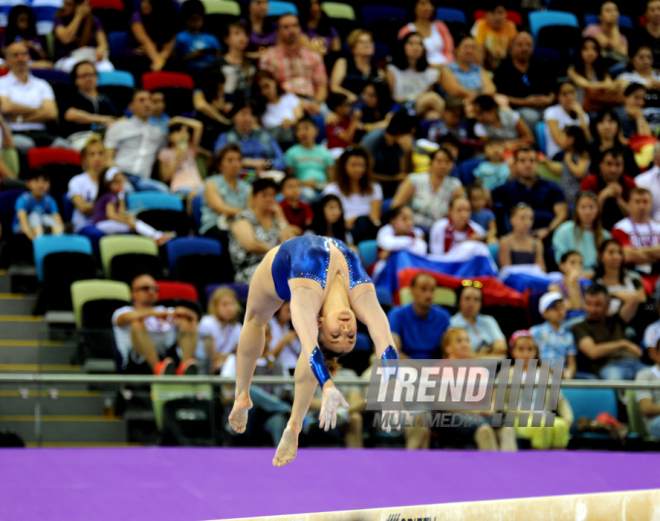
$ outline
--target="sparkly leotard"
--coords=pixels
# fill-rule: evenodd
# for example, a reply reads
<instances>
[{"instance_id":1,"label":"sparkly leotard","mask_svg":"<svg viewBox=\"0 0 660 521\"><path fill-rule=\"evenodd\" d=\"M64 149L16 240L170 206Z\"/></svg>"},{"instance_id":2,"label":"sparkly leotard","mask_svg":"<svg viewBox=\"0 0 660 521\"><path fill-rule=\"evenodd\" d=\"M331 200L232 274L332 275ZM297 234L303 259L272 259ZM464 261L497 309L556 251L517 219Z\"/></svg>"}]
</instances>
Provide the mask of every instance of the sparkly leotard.
<instances>
[{"instance_id":1,"label":"sparkly leotard","mask_svg":"<svg viewBox=\"0 0 660 521\"><path fill-rule=\"evenodd\" d=\"M330 244L334 245L344 256L349 269L349 283L351 289L362 283L370 283L371 280L367 274L358 255L340 240L317 236L302 236L285 241L280 247L273 260L271 270L277 295L283 300L290 301L291 295L288 280L296 278L305 278L315 280L325 289L330 261Z\"/></svg>"}]
</instances>

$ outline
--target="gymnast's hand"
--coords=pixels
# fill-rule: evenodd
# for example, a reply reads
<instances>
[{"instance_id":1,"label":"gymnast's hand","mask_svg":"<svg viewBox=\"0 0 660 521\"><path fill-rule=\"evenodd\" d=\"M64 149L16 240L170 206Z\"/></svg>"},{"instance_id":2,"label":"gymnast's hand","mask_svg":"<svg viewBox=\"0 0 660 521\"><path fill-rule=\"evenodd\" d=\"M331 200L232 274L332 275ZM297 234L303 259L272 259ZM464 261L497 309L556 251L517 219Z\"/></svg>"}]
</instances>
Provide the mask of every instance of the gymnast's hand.
<instances>
[{"instance_id":1,"label":"gymnast's hand","mask_svg":"<svg viewBox=\"0 0 660 521\"><path fill-rule=\"evenodd\" d=\"M333 430L336 426L337 410L340 405L348 409L350 406L331 380L325 383L323 390L323 396L319 420L320 419L319 426L327 432L332 428Z\"/></svg>"}]
</instances>

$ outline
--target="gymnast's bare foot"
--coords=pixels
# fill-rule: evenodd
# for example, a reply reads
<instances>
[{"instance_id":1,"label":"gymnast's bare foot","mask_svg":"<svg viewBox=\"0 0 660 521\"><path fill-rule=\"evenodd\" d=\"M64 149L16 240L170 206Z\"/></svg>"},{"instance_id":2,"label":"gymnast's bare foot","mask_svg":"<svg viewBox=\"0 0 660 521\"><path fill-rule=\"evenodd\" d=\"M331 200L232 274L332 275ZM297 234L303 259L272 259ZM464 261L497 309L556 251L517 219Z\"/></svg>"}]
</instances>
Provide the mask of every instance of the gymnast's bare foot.
<instances>
[{"instance_id":1,"label":"gymnast's bare foot","mask_svg":"<svg viewBox=\"0 0 660 521\"><path fill-rule=\"evenodd\" d=\"M229 416L229 423L233 430L240 434L245 431L248 417L248 412L252 407L252 402L250 399L248 393L240 396L237 395L231 412Z\"/></svg>"},{"instance_id":2,"label":"gymnast's bare foot","mask_svg":"<svg viewBox=\"0 0 660 521\"><path fill-rule=\"evenodd\" d=\"M297 455L298 441L298 432L289 424L284 431L273 460L273 465L277 467L281 467L293 461Z\"/></svg>"}]
</instances>

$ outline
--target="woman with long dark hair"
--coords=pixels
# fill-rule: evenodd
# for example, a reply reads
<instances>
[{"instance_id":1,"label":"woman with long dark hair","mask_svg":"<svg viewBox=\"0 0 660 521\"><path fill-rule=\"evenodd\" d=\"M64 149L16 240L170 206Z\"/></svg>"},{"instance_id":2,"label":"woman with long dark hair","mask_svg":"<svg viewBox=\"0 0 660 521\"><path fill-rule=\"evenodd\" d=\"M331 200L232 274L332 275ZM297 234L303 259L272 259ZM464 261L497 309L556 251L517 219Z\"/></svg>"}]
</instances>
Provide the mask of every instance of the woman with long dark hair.
<instances>
[{"instance_id":1,"label":"woman with long dark hair","mask_svg":"<svg viewBox=\"0 0 660 521\"><path fill-rule=\"evenodd\" d=\"M358 107L362 112L362 122L367 132L378 129L386 128L390 120L394 114L398 110L398 106L393 99L387 82L381 78L377 78L365 86L361 96L362 100Z\"/></svg>"},{"instance_id":2,"label":"woman with long dark hair","mask_svg":"<svg viewBox=\"0 0 660 521\"><path fill-rule=\"evenodd\" d=\"M454 41L450 31L446 25L435 17L436 7L432 0L416 0L411 4L410 15L411 22L407 24L399 31L398 38L402 39L412 32L418 33L422 36L424 46L427 52L428 60L432 66L437 67L450 63L454 60L453 52L454 46Z\"/></svg>"},{"instance_id":3,"label":"woman with long dark hair","mask_svg":"<svg viewBox=\"0 0 660 521\"><path fill-rule=\"evenodd\" d=\"M578 101L588 112L596 110L605 106L620 103L622 99L620 90L612 79L610 75L605 62L601 55L600 45L594 37L587 37L582 40L579 51L575 53L573 63L568 67L567 74L575 83L578 88Z\"/></svg>"},{"instance_id":4,"label":"woman with long dark hair","mask_svg":"<svg viewBox=\"0 0 660 521\"><path fill-rule=\"evenodd\" d=\"M617 313L623 305L637 306L641 303L645 303L647 298L641 278L635 271L627 270L625 266L623 248L619 242L613 239L608 239L602 243L599 249L598 260L594 278L596 282L608 288L611 298L609 314Z\"/></svg>"},{"instance_id":5,"label":"woman with long dark hair","mask_svg":"<svg viewBox=\"0 0 660 521\"><path fill-rule=\"evenodd\" d=\"M620 150L623 155L624 161L624 170L625 174L631 177L635 177L641 172L635 160L634 154L621 138L622 136L620 119L616 112L612 109L606 109L599 112L591 123L593 140L589 151L594 168L597 168L601 161L603 153L608 150L614 148Z\"/></svg>"},{"instance_id":6,"label":"woman with long dark hair","mask_svg":"<svg viewBox=\"0 0 660 521\"><path fill-rule=\"evenodd\" d=\"M36 28L36 18L33 9L26 5L16 5L9 11L7 25L0 41L0 45L3 57L5 54L5 48L10 44L16 41L22 41L28 48L31 61L30 68L51 68L53 64L48 59L47 53L43 48L39 39Z\"/></svg>"},{"instance_id":7,"label":"woman with long dark hair","mask_svg":"<svg viewBox=\"0 0 660 521\"><path fill-rule=\"evenodd\" d=\"M351 234L346 231L344 212L340 198L333 194L327 194L314 204L314 217L311 225L306 234L313 234L338 239L350 245L354 244Z\"/></svg>"},{"instance_id":8,"label":"woman with long dark hair","mask_svg":"<svg viewBox=\"0 0 660 521\"><path fill-rule=\"evenodd\" d=\"M339 52L341 49L341 41L340 36L336 29L331 25L329 18L322 9L320 0L297 0L298 14L302 32L308 39L310 48L324 56L333 52Z\"/></svg>"}]
</instances>

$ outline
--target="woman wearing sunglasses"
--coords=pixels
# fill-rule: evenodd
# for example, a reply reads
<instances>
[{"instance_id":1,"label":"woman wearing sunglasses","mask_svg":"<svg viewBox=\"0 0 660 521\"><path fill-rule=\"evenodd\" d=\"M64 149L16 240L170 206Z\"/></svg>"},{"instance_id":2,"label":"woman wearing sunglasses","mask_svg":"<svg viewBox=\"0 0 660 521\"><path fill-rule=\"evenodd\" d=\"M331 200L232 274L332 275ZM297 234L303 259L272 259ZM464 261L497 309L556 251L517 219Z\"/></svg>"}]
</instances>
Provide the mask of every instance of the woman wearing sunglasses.
<instances>
[{"instance_id":1,"label":"woman wearing sunglasses","mask_svg":"<svg viewBox=\"0 0 660 521\"><path fill-rule=\"evenodd\" d=\"M464 280L456 291L458 312L450 318L450 325L454 328L464 328L468 333L472 351L476 353L475 358L481 358L490 357L503 358L507 351L506 339L497 322L493 317L480 313L483 300L482 285L480 281Z\"/></svg>"}]
</instances>

